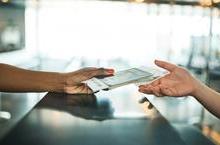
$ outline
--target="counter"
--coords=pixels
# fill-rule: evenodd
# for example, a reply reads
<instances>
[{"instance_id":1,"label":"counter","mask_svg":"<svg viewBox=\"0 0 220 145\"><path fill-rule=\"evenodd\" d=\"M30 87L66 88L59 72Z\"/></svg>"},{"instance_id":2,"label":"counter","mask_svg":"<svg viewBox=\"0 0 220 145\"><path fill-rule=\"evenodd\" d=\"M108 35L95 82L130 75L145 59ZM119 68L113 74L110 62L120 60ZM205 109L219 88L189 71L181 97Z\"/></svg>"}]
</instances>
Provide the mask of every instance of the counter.
<instances>
[{"instance_id":1,"label":"counter","mask_svg":"<svg viewBox=\"0 0 220 145\"><path fill-rule=\"evenodd\" d=\"M68 145L72 144L81 145L113 145L111 144L120 145L186 145L185 141L181 137L177 130L160 114L156 108L148 103L146 99L142 99L142 104L139 103L141 98L143 97L141 93L138 93L137 88L134 84L109 91L100 92L94 95L71 95L55 93L49 93L24 117L0 142L1 145L10 145L14 144L25 145L46 145L50 144L57 145Z\"/></svg>"}]
</instances>

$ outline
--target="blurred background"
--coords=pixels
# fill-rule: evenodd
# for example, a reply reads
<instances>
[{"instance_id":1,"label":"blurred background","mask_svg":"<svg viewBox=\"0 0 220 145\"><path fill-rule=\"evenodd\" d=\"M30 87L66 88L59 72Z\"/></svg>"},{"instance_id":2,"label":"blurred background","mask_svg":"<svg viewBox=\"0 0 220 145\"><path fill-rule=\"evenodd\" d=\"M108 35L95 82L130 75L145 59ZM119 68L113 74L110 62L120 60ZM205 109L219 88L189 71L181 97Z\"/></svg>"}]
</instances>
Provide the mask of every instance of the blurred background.
<instances>
[{"instance_id":1,"label":"blurred background","mask_svg":"<svg viewBox=\"0 0 220 145\"><path fill-rule=\"evenodd\" d=\"M0 62L15 65L21 67L35 70L54 71L72 71L86 66L111 67L120 70L132 67L145 66L154 66L153 61L156 59L166 60L188 68L195 76L208 85L218 91L220 90L220 0L6 0L5 0L0 0ZM160 105L157 106L162 114L173 124L192 124L198 127L207 136L213 140L216 144L220 144L220 121L204 109L195 99L189 97L178 101L171 99L164 101L154 98ZM41 99L43 95L30 93L26 94L15 94L1 93L0 110L10 112L5 116L14 123L20 119ZM12 106L17 109L15 111L9 110ZM7 124L11 127L11 122Z\"/></svg>"}]
</instances>

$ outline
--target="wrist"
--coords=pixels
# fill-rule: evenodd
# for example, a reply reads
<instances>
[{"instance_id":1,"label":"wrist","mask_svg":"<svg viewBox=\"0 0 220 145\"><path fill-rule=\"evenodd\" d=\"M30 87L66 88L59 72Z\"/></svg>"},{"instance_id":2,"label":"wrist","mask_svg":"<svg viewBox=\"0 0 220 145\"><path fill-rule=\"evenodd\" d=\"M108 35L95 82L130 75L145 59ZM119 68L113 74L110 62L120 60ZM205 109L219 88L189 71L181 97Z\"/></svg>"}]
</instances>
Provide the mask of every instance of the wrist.
<instances>
[{"instance_id":1,"label":"wrist","mask_svg":"<svg viewBox=\"0 0 220 145\"><path fill-rule=\"evenodd\" d=\"M66 89L68 85L68 73L61 73L60 76L60 82L62 85L62 92L64 92L65 94L66 90Z\"/></svg>"},{"instance_id":2,"label":"wrist","mask_svg":"<svg viewBox=\"0 0 220 145\"><path fill-rule=\"evenodd\" d=\"M204 86L199 80L195 79L194 78L193 83L194 88L191 94L193 97L197 98L202 90L204 89Z\"/></svg>"},{"instance_id":3,"label":"wrist","mask_svg":"<svg viewBox=\"0 0 220 145\"><path fill-rule=\"evenodd\" d=\"M54 82L52 82L52 87L51 91L56 92L60 92L61 93L65 92L65 89L67 85L66 81L67 79L67 75L64 73L56 73L55 78L54 76L54 80L57 80Z\"/></svg>"}]
</instances>

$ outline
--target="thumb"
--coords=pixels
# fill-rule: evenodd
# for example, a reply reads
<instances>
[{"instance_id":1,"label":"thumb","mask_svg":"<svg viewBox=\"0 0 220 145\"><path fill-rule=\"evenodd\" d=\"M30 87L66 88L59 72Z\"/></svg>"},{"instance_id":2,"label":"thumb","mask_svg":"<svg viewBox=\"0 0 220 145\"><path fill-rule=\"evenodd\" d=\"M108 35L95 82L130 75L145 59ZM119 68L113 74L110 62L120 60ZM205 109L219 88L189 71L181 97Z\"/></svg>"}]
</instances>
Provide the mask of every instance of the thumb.
<instances>
[{"instance_id":1,"label":"thumb","mask_svg":"<svg viewBox=\"0 0 220 145\"><path fill-rule=\"evenodd\" d=\"M158 66L167 70L170 72L172 72L177 66L173 64L163 61L157 60L155 60L155 64Z\"/></svg>"}]
</instances>

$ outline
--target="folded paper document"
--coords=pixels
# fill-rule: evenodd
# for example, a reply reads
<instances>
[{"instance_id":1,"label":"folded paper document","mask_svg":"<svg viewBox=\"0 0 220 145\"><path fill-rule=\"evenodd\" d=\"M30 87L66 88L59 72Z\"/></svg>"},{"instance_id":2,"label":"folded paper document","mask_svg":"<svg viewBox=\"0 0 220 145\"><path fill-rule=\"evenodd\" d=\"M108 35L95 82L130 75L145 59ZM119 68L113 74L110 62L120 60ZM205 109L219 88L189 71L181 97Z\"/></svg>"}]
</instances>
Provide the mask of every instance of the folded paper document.
<instances>
[{"instance_id":1,"label":"folded paper document","mask_svg":"<svg viewBox=\"0 0 220 145\"><path fill-rule=\"evenodd\" d=\"M112 76L100 79L95 77L90 79L84 82L94 91L92 92L96 92L102 90L107 90L130 84L133 83L149 82L154 80L161 76L163 76L165 73L160 70L155 69L151 68L132 68L130 69L117 72Z\"/></svg>"}]
</instances>

